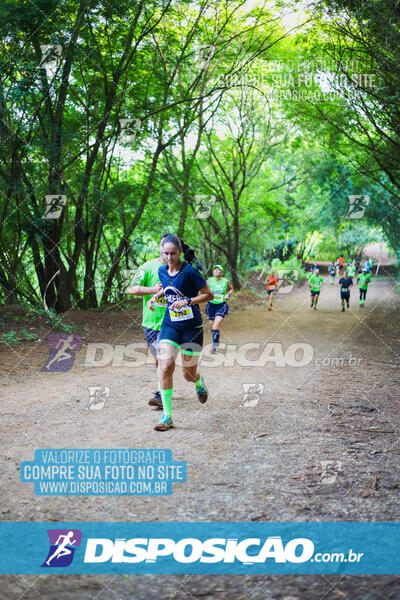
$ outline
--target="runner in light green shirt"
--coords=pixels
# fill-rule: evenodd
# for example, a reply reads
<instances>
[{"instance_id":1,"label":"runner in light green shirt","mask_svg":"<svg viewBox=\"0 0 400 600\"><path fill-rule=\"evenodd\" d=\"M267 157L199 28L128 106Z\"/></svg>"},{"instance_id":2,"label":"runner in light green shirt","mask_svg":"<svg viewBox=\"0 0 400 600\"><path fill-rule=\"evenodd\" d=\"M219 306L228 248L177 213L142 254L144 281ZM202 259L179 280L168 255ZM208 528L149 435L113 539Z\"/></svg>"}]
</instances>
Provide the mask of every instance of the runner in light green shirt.
<instances>
[{"instance_id":1,"label":"runner in light green shirt","mask_svg":"<svg viewBox=\"0 0 400 600\"><path fill-rule=\"evenodd\" d=\"M348 266L347 271L348 276L352 278L354 277L356 270L354 264L352 264Z\"/></svg>"},{"instance_id":2,"label":"runner in light green shirt","mask_svg":"<svg viewBox=\"0 0 400 600\"><path fill-rule=\"evenodd\" d=\"M161 258L156 258L148 261L139 267L132 279L133 287L128 289L128 293L143 296L143 303L142 324L143 328L160 331L162 322L164 317L167 304L164 297L154 304L155 309L153 312L148 308L147 303L151 297L161 289L161 286L158 274L159 267L164 264Z\"/></svg>"},{"instance_id":3,"label":"runner in light green shirt","mask_svg":"<svg viewBox=\"0 0 400 600\"><path fill-rule=\"evenodd\" d=\"M158 369L157 351L158 347L159 335L167 305L164 297L152 306L156 307L153 312L148 308L147 303L151 297L161 289L161 285L158 274L159 267L166 263L161 256L160 257L149 260L138 268L131 280L133 286L128 288L127 293L143 297L143 303L142 324L144 331L146 340L149 350L155 359L155 365ZM160 391L160 386L158 386L158 390L154 393L154 397L149 401L149 405L157 407L159 409L163 409Z\"/></svg>"},{"instance_id":4,"label":"runner in light green shirt","mask_svg":"<svg viewBox=\"0 0 400 600\"><path fill-rule=\"evenodd\" d=\"M317 306L320 292L321 286L324 282L323 277L319 275L319 269L316 269L313 274L309 275L309 280L311 296L311 308L314 308L314 310L317 310Z\"/></svg>"},{"instance_id":5,"label":"runner in light green shirt","mask_svg":"<svg viewBox=\"0 0 400 600\"><path fill-rule=\"evenodd\" d=\"M229 281L227 278L221 276L219 280L217 278L213 276L208 279L208 283L214 295L214 299L209 302L216 304L224 303ZM220 270L218 266L213 270Z\"/></svg>"},{"instance_id":6,"label":"runner in light green shirt","mask_svg":"<svg viewBox=\"0 0 400 600\"><path fill-rule=\"evenodd\" d=\"M213 267L213 276L208 279L207 282L214 296L213 300L209 301L206 306L206 313L208 317L211 331L212 333L212 346L210 352L215 355L220 342L220 335L223 319L229 313L229 308L226 300L229 299L234 290L230 280L223 276L223 267L219 264L215 264Z\"/></svg>"},{"instance_id":7,"label":"runner in light green shirt","mask_svg":"<svg viewBox=\"0 0 400 600\"><path fill-rule=\"evenodd\" d=\"M371 275L367 272L366 268L362 269L362 273L360 273L357 281L359 286L360 296L360 307L364 307L368 285L371 281Z\"/></svg>"}]
</instances>

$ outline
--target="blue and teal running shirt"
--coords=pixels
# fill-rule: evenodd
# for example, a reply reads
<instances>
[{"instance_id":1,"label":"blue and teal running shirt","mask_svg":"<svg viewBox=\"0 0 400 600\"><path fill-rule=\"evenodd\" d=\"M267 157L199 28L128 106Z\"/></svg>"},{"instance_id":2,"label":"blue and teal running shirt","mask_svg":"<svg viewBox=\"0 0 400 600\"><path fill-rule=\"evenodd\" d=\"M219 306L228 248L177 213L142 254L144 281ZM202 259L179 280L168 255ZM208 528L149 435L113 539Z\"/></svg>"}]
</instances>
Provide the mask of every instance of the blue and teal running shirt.
<instances>
[{"instance_id":1,"label":"blue and teal running shirt","mask_svg":"<svg viewBox=\"0 0 400 600\"><path fill-rule=\"evenodd\" d=\"M163 288L167 302L167 308L164 319L164 323L169 323L176 327L197 327L202 325L202 317L199 305L189 305L179 310L173 311L169 308L174 301L178 300L182 300L188 297L193 297L197 296L199 291L206 285L206 281L199 271L187 263L183 262L179 271L176 275L170 276L168 270L168 265L164 265L159 268L159 278Z\"/></svg>"}]
</instances>

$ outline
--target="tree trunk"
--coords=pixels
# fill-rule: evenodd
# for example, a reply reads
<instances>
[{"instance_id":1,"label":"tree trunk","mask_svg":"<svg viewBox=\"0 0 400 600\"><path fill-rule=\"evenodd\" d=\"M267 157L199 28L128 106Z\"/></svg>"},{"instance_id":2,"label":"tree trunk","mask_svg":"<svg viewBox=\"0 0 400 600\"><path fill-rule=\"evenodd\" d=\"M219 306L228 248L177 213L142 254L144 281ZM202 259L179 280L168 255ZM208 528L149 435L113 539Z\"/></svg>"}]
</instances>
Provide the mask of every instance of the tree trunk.
<instances>
[{"instance_id":1,"label":"tree trunk","mask_svg":"<svg viewBox=\"0 0 400 600\"><path fill-rule=\"evenodd\" d=\"M239 291L240 290L242 286L238 275L237 268L237 257L235 256L228 260L228 263L231 271L231 275L232 281L231 281L235 291Z\"/></svg>"},{"instance_id":2,"label":"tree trunk","mask_svg":"<svg viewBox=\"0 0 400 600\"><path fill-rule=\"evenodd\" d=\"M46 302L49 308L54 308L59 312L65 312L71 309L70 297L67 286L67 273L64 265L61 259L59 248L59 233L61 226L56 222L51 221L50 225L45 225L47 230L43 238L43 242L45 258L44 265L44 279L46 285L57 271L60 270L60 275L56 277L47 290L46 298Z\"/></svg>"}]
</instances>

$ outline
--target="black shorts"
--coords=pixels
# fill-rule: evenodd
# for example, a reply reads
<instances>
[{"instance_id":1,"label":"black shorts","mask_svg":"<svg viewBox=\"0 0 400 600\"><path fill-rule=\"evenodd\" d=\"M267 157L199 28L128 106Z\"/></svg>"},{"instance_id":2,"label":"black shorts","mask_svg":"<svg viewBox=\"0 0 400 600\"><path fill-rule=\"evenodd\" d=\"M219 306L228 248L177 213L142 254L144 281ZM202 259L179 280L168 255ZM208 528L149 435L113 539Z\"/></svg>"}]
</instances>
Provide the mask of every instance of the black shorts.
<instances>
[{"instance_id":1,"label":"black shorts","mask_svg":"<svg viewBox=\"0 0 400 600\"><path fill-rule=\"evenodd\" d=\"M194 355L199 355L201 352L203 344L203 325L196 327L174 327L172 324L163 322L160 332L159 343L163 342L168 342L178 348L183 354Z\"/></svg>"},{"instance_id":2,"label":"black shorts","mask_svg":"<svg viewBox=\"0 0 400 600\"><path fill-rule=\"evenodd\" d=\"M267 290L267 294L270 295L271 293L275 293L278 291L275 289L271 289L273 290Z\"/></svg>"},{"instance_id":3,"label":"black shorts","mask_svg":"<svg viewBox=\"0 0 400 600\"><path fill-rule=\"evenodd\" d=\"M341 295L341 299L345 299L346 300L350 299L350 291L347 291L341 290L340 295Z\"/></svg>"},{"instance_id":4,"label":"black shorts","mask_svg":"<svg viewBox=\"0 0 400 600\"><path fill-rule=\"evenodd\" d=\"M227 315L229 311L229 307L227 302L217 303L208 302L206 306L206 313L210 321L214 320L218 316L223 318Z\"/></svg>"},{"instance_id":5,"label":"black shorts","mask_svg":"<svg viewBox=\"0 0 400 600\"><path fill-rule=\"evenodd\" d=\"M311 297L316 296L314 295L319 295L320 293L320 291L315 291L311 290Z\"/></svg>"},{"instance_id":6,"label":"black shorts","mask_svg":"<svg viewBox=\"0 0 400 600\"><path fill-rule=\"evenodd\" d=\"M160 331L154 330L149 328L143 327L147 344L150 352L154 357L157 353L159 340Z\"/></svg>"}]
</instances>

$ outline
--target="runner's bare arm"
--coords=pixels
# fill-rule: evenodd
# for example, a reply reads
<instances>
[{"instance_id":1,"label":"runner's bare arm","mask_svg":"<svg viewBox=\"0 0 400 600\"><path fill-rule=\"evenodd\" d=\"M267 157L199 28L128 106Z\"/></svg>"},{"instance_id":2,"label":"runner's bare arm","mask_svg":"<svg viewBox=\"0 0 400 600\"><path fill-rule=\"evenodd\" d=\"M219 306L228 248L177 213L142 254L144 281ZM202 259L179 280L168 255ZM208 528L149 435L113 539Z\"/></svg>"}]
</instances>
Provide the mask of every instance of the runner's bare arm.
<instances>
[{"instance_id":1,"label":"runner's bare arm","mask_svg":"<svg viewBox=\"0 0 400 600\"><path fill-rule=\"evenodd\" d=\"M234 291L234 289L232 284L228 279L227 290L227 294L225 295L225 299L229 299L229 298L232 294Z\"/></svg>"},{"instance_id":2,"label":"runner's bare arm","mask_svg":"<svg viewBox=\"0 0 400 600\"><path fill-rule=\"evenodd\" d=\"M191 298L191 304L199 304L204 303L213 299L214 295L211 290L207 283L199 292L198 296L196 296ZM188 304L187 299L182 299L184 300L175 301L170 307L172 310L182 308Z\"/></svg>"},{"instance_id":3,"label":"runner's bare arm","mask_svg":"<svg viewBox=\"0 0 400 600\"><path fill-rule=\"evenodd\" d=\"M160 291L161 287L161 283L159 282L154 286L150 287L138 285L136 285L127 289L127 293L138 296L142 296L152 294L158 293Z\"/></svg>"}]
</instances>

